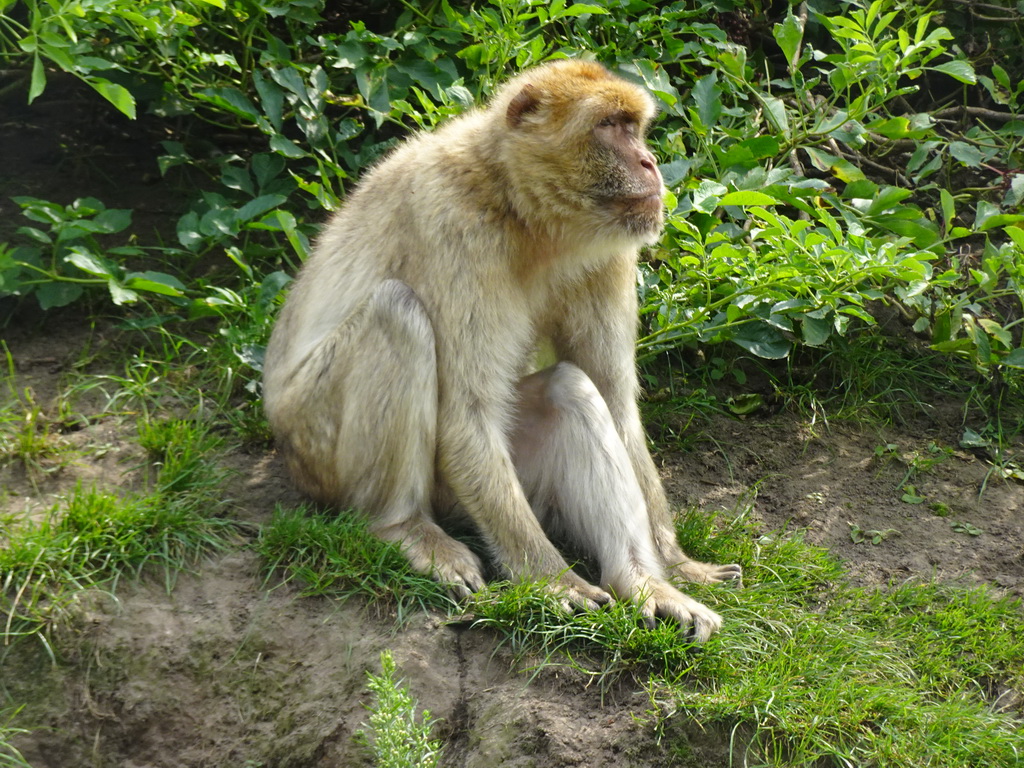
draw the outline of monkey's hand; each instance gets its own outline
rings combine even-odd
[[[742,567],[738,564],[729,564],[723,565],[704,563],[693,560],[686,559],[681,562],[668,565],[666,569],[670,576],[683,581],[705,584],[731,581],[742,582]]]
[[[629,596],[638,606],[645,617],[648,626],[654,626],[655,615],[677,621],[681,626],[690,628],[693,641],[704,642],[721,627],[722,619],[718,614],[678,590],[666,581],[650,575],[622,589],[612,587],[616,595]]]
[[[464,544],[452,538],[433,522],[421,522],[414,525],[399,525],[374,529],[374,533],[385,540],[395,541],[399,543],[413,570],[426,575],[446,585],[457,600],[463,600],[484,587],[485,583],[483,566],[479,558]]]

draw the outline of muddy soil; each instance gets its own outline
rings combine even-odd
[[[194,768],[220,766],[338,768],[371,764],[355,735],[366,722],[366,671],[378,669],[381,649],[390,649],[411,692],[438,720],[447,766],[589,766],[725,766],[725,736],[698,731],[672,735],[689,743],[689,757],[669,752],[643,717],[649,705],[640,680],[623,679],[602,690],[571,670],[549,669],[533,676],[486,632],[446,624],[440,616],[418,615],[401,627],[369,605],[299,597],[293,587],[266,583],[254,554],[242,547],[198,563],[169,590],[154,578],[120,585],[115,595],[97,594],[83,600],[74,620],[60,633],[62,662],[55,666],[35,648],[15,648],[0,673],[8,702],[29,702],[20,719],[37,727],[15,742],[34,767]],[[993,475],[991,465],[958,444],[965,424],[956,402],[896,428],[827,425],[784,414],[704,421],[685,453],[663,448],[658,461],[675,504],[736,511],[752,502],[752,514],[767,529],[807,528],[809,538],[848,562],[852,578],[867,585],[932,578],[985,582],[1009,594],[1024,596],[1024,486]],[[4,156],[2,209],[9,226],[14,207],[6,194],[33,194],[70,203],[54,170],[75,176],[75,196],[95,195],[111,205],[128,204],[159,220],[164,199],[145,185],[132,203],[115,199],[128,193],[109,174],[92,172],[118,156],[134,172],[136,132],[117,143],[122,124],[100,125],[110,136],[93,140],[88,157],[67,151],[68,141],[82,142],[79,123],[69,125],[65,113],[78,107],[55,104],[44,115],[52,128],[14,112],[0,125],[0,148],[21,137],[23,152]],[[136,487],[140,458],[130,417],[96,415],[99,397],[83,394],[73,406],[89,416],[88,426],[58,435],[65,448],[32,471],[15,462],[0,468],[0,515],[38,516],[77,483]],[[9,325],[3,333],[16,367],[18,393],[30,386],[37,403],[49,410],[87,347],[94,351],[120,342],[108,325],[89,330],[71,316],[58,314],[38,322]],[[253,525],[267,521],[277,505],[299,502],[274,451],[234,451],[224,460],[236,472],[230,484],[231,515]],[[910,484],[921,502],[902,500]]]

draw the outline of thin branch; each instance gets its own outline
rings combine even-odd
[[[1013,120],[1024,118],[1024,116],[979,107],[959,105],[951,107],[932,113],[933,117],[940,118],[964,114],[1004,122],[1009,122]]]
[[[991,4],[978,2],[974,0],[948,0],[959,5],[967,6],[972,13],[977,9],[984,9],[1004,13],[1013,10],[1004,6],[999,6]],[[1021,16],[1018,14],[1013,20],[1020,20]]]

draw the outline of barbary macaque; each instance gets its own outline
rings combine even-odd
[[[466,596],[486,583],[480,558],[437,525],[452,514],[468,517],[483,536],[497,565],[508,578],[544,578],[562,600],[589,609],[615,598],[635,600],[649,621],[656,615],[676,619],[702,642],[721,626],[720,616],[679,591],[669,580],[716,582],[740,578],[740,566],[700,564],[684,555],[677,542],[669,507],[640,420],[634,349],[638,317],[635,281],[639,248],[658,241],[664,220],[662,176],[643,138],[656,109],[647,92],[590,61],[562,60],[527,70],[500,87],[490,104],[406,141],[365,176],[328,224],[285,302],[266,353],[264,393],[267,415],[290,470],[300,488],[319,501],[365,513],[376,536],[399,543],[412,565]],[[600,588],[573,572],[549,537],[570,543],[595,559],[600,569]],[[532,371],[539,339],[551,344],[559,362],[545,370]]]

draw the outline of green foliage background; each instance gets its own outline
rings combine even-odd
[[[507,74],[547,59],[568,56],[593,57],[651,89],[663,111],[651,138],[670,190],[668,233],[637,274],[645,325],[639,348],[641,361],[684,347],[731,341],[759,359],[784,359],[798,347],[816,348],[873,334],[880,306],[897,304],[913,332],[936,352],[966,360],[1002,394],[1020,387],[1024,252],[1020,56],[1001,54],[1021,43],[1020,13],[1007,7],[1005,19],[980,16],[959,4],[822,0],[791,6],[723,1],[661,3],[618,0],[584,3],[497,0],[481,3],[368,3],[352,15],[320,0],[277,2],[80,0],[0,2],[0,56],[26,73],[18,84],[32,102],[56,75],[80,78],[129,119],[143,112],[167,121],[175,140],[163,141],[155,161],[172,184],[176,166],[196,167],[208,181],[176,225],[177,244],[104,247],[105,235],[131,230],[131,210],[107,210],[99,200],[81,199],[69,207],[25,197],[16,199],[29,223],[0,254],[0,295],[35,298],[44,310],[68,304],[101,287],[116,305],[146,304],[143,314],[163,318],[219,316],[236,328],[236,352],[254,367],[281,289],[306,254],[322,210],[336,208],[359,173],[411,129],[427,129],[481,99]],[[237,270],[208,282],[185,279],[181,265],[211,255]],[[242,136],[244,150],[209,153],[210,129]],[[129,270],[141,255],[153,269]],[[972,27],[960,40],[949,30]]]

